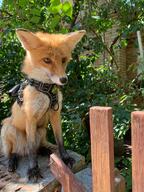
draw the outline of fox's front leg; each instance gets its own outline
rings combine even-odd
[[[37,157],[37,151],[36,134],[36,128],[37,130],[36,122],[34,118],[30,119],[27,119],[26,122],[26,130],[27,142],[28,152],[29,162],[28,177],[31,181],[32,178],[33,181],[37,181],[37,179],[41,177],[41,176],[38,164]]]
[[[52,126],[56,142],[58,146],[59,152],[63,161],[69,166],[72,167],[74,163],[74,159],[70,157],[66,150],[64,148],[63,136],[62,135],[61,120],[60,111],[55,111],[51,110],[50,115],[50,122]]]

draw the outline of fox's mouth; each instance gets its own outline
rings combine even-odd
[[[55,74],[53,74],[47,69],[43,67],[39,69],[44,72],[43,75],[47,78],[45,79],[49,80],[49,83],[58,85],[62,86],[67,84],[68,80],[68,78],[66,74],[62,75],[64,76],[59,76]]]
[[[54,76],[50,76],[52,77],[50,78],[52,82],[58,85],[64,86],[63,85],[67,84],[68,80],[67,76],[61,77],[59,77],[55,75],[52,75]]]
[[[68,80],[67,76],[64,76],[60,77],[56,75],[48,75],[50,80],[55,84],[60,85],[62,86],[67,84]]]

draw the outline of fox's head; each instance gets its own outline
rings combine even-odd
[[[78,43],[85,33],[85,31],[83,30],[66,34],[52,34],[37,32],[39,33],[33,33],[25,30],[19,29],[17,30],[16,31],[17,35],[23,47],[26,51],[26,55],[22,71],[30,77],[44,82],[55,83],[53,84],[63,85],[67,83],[67,76],[65,72],[66,71],[67,63],[70,61],[71,57],[71,53],[74,48],[76,45]]]

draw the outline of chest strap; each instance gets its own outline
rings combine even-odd
[[[58,99],[58,95],[57,90],[58,86],[54,84],[43,83],[37,80],[33,79],[28,79],[28,78],[25,80],[20,84],[16,86],[12,89],[8,92],[10,92],[12,96],[16,96],[17,98],[16,97],[17,103],[21,106],[23,103],[23,92],[26,86],[29,85],[34,86],[37,91],[41,92],[49,97],[50,101],[50,103],[49,108],[50,108],[56,111],[57,110],[59,109]]]

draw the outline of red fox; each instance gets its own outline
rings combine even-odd
[[[13,172],[17,169],[18,163],[18,157],[21,156],[28,155],[29,161],[28,178],[37,180],[41,175],[37,160],[37,152],[40,147],[44,147],[48,149],[49,145],[48,141],[46,139],[46,129],[49,122],[51,123],[56,141],[61,157],[65,163],[71,163],[72,160],[64,148],[61,125],[61,120],[62,94],[58,87],[66,84],[68,80],[66,73],[67,64],[71,58],[71,53],[77,44],[85,34],[84,30],[79,31],[66,34],[51,34],[39,32],[35,33],[21,29],[17,29],[16,32],[17,36],[26,52],[26,54],[21,71],[26,75],[26,79],[18,89],[18,98],[12,106],[12,112],[11,116],[3,120],[1,133],[2,147],[4,153],[8,158],[8,170]]]

